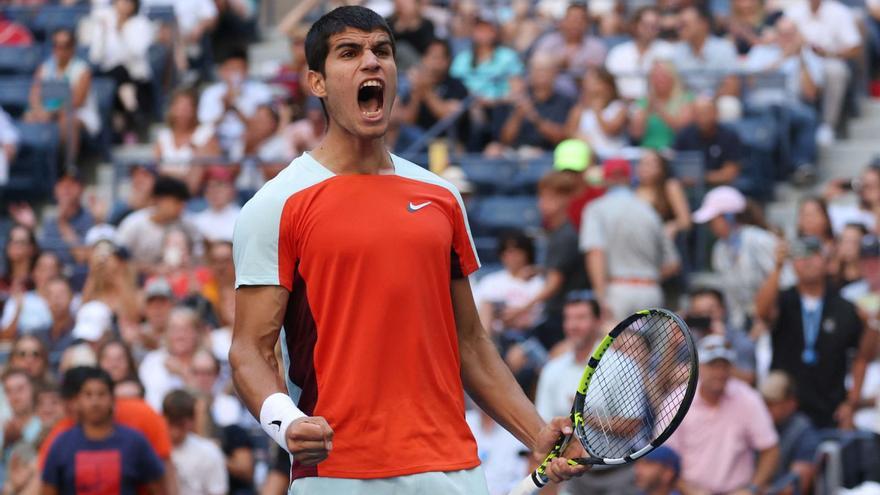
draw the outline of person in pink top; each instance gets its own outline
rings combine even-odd
[[[666,444],[681,456],[682,469],[680,487],[683,494],[719,493],[741,495],[761,493],[771,481],[778,459],[778,437],[771,417],[759,393],[745,383],[731,376],[732,362],[735,356],[721,335],[712,335],[701,339],[698,348],[700,367],[697,393],[686,417]]]

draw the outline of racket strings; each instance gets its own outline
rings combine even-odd
[[[601,360],[593,376],[584,401],[583,413],[585,424],[582,433],[582,441],[591,454],[601,458],[620,459],[646,446],[670,424],[681,406],[686,394],[686,385],[690,373],[688,351],[682,331],[674,320],[661,314],[653,313],[637,320],[619,335]]]

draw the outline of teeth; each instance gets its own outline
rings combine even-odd
[[[374,80],[370,80],[363,82],[360,87],[361,88],[362,88],[370,86],[382,88],[382,84],[380,81]]]

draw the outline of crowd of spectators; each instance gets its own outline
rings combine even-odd
[[[880,163],[867,167],[860,177],[827,183],[823,194],[801,202],[796,227],[766,225],[761,209],[775,180],[808,183],[816,179],[819,149],[844,136],[864,82],[880,65],[880,4],[873,0],[856,9],[834,0],[737,0],[729,3],[686,0],[451,2],[371,0],[363,3],[386,16],[396,38],[400,83],[388,138],[389,148],[441,173],[461,190],[470,214],[485,267],[472,280],[481,320],[519,382],[545,418],[569,414],[572,388],[602,333],[633,311],[652,306],[670,307],[683,315],[699,339],[701,379],[691,412],[669,444],[633,466],[597,470],[545,493],[760,493],[784,481],[808,494],[817,475],[816,446],[838,429],[880,432],[880,366],[877,327],[880,286]],[[12,201],[0,225],[5,243],[0,281],[0,484],[3,495],[64,492],[74,481],[129,494],[134,486],[171,494],[286,494],[290,458],[270,443],[234,393],[227,360],[235,309],[231,233],[242,203],[296,156],[315,147],[325,131],[322,106],[306,89],[304,39],[310,21],[339,2],[301,1],[278,21],[277,30],[289,40],[289,61],[254,66],[246,42],[256,39],[258,5],[246,0],[96,0],[73,28],[31,33],[26,23],[0,16],[0,47],[45,44],[47,57],[36,68],[26,109],[0,113],[0,183],[6,180],[19,150],[21,122],[56,124],[66,165],[51,183],[50,205]],[[474,405],[467,413],[493,495],[506,493],[533,462],[524,447]],[[483,202],[507,167],[534,159],[547,165],[517,193],[529,193],[540,222],[502,230],[481,224]],[[104,131],[114,145],[148,144],[154,157],[128,167],[115,204],[90,191],[92,145]],[[770,121],[772,147],[756,150],[751,127]],[[107,455],[122,459],[123,473],[95,469]],[[465,165],[475,161],[498,168],[481,180]],[[160,7],[171,8],[173,22],[147,14]],[[698,173],[682,171],[683,157],[696,157]],[[110,95],[95,89],[98,80],[109,81]],[[59,82],[70,90],[65,98],[54,97]]]

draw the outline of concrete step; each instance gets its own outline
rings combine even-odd
[[[852,177],[856,175],[872,160],[874,156],[880,154],[880,137],[874,140],[866,139],[853,139],[839,142],[827,148],[820,151],[820,178],[823,182],[831,179]]]
[[[868,119],[876,121],[880,119],[880,99],[874,98],[867,98],[862,100],[861,111],[860,119]]]
[[[880,118],[872,118],[870,119],[860,119],[851,123],[848,130],[849,138],[853,140],[876,140],[880,143]]]

